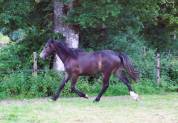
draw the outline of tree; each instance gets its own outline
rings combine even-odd
[[[177,17],[176,18],[177,11],[175,7],[175,3],[176,4],[174,0],[170,1],[162,1],[158,3],[159,7],[159,13],[157,17],[155,18],[154,22],[150,23],[147,23],[145,26],[145,30],[144,34],[147,39],[147,44],[155,49],[156,49],[156,58],[157,66],[156,64],[157,74],[157,84],[160,84],[160,53],[167,50],[171,48],[175,43],[176,33],[175,35],[176,29],[177,29],[176,24],[178,24],[178,21],[176,21]],[[173,34],[173,37],[170,36]]]
[[[63,18],[68,14],[68,10],[69,12],[71,8],[72,10],[73,5],[73,1],[71,1],[68,3],[64,4],[64,2],[59,0],[53,0],[54,14],[54,21],[53,19],[54,24],[53,29],[55,33],[61,33],[65,38],[65,40],[68,46],[72,48],[76,48],[78,47],[79,39],[79,35],[77,31],[72,28],[72,25],[65,24],[63,21]],[[60,70],[64,70],[64,67],[62,62],[58,56],[56,56],[54,66],[55,69]]]

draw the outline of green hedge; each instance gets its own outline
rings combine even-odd
[[[28,98],[37,97],[46,97],[51,96],[55,92],[58,87],[59,83],[63,77],[63,74],[59,74],[53,71],[49,71],[47,72],[39,73],[36,77],[31,75],[31,73],[22,73],[24,72],[17,73],[13,73],[5,76],[1,82],[0,83],[0,98],[5,98],[24,97]],[[148,94],[159,93],[163,91],[172,91],[169,87],[171,86],[169,85],[164,85],[158,86],[151,81],[153,80],[148,80],[142,79],[137,83],[133,83],[132,85],[134,89],[134,90],[140,94]],[[100,92],[102,80],[99,76],[99,78],[88,81],[88,77],[82,77],[78,80],[77,87],[79,89],[90,95],[96,95]],[[116,78],[112,76],[110,79],[110,86],[105,94],[106,95],[124,95],[128,94],[128,92],[127,88],[123,83],[119,82]],[[70,87],[71,83],[69,82],[67,83],[63,91],[61,96],[77,96],[74,94],[70,93]]]

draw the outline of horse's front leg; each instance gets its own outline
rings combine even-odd
[[[64,87],[66,83],[67,83],[69,79],[69,75],[66,73],[65,72],[65,77],[64,78],[60,84],[56,93],[52,98],[52,100],[56,101],[58,98],[60,94],[60,93]]]
[[[73,92],[80,96],[80,97],[87,98],[88,100],[88,95],[87,95],[84,93],[80,91],[76,88],[76,84],[77,82],[78,76],[74,76],[76,77],[72,77],[72,79],[71,83],[72,81],[71,86],[71,92]]]

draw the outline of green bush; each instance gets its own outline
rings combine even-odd
[[[41,73],[37,76],[36,77],[31,75],[31,73],[19,72],[21,73],[13,73],[9,75],[7,75],[2,79],[0,87],[0,96],[3,97],[10,97],[22,95],[26,97],[32,97],[47,96],[52,95],[60,78],[56,76],[58,75],[57,74],[53,72]]]
[[[16,97],[20,96],[25,97],[41,97],[52,96],[55,92],[56,91],[63,76],[63,74],[59,74],[51,71],[47,72],[39,73],[38,76],[32,76],[31,73],[26,73],[22,72],[18,73],[13,73],[5,76],[2,81],[0,85],[0,98],[11,97]],[[79,79],[76,87],[82,91],[90,95],[97,95],[99,92],[102,86],[102,80],[100,77],[96,79],[94,79],[92,83],[87,80],[89,78],[85,77],[81,77],[81,79]],[[110,84],[110,86],[107,91],[105,95],[124,95],[128,94],[128,90],[126,86],[122,83],[118,81],[115,77],[111,77]],[[143,80],[143,82],[142,82],[134,84],[134,86],[135,90],[139,93],[153,93],[157,92],[157,86],[152,83],[151,81],[145,82],[147,80]],[[70,91],[70,87],[71,83],[69,82],[67,83],[65,87],[61,94],[63,96],[76,96],[76,94],[71,94]]]
[[[11,44],[5,47],[6,48],[1,48],[0,51],[0,72],[6,72],[15,70],[20,67],[21,61],[20,62],[20,57],[18,55],[18,51],[22,48],[18,45],[15,44]]]
[[[6,75],[3,79],[0,84],[0,93],[1,97],[6,97],[22,94],[26,91],[28,90],[26,89],[28,85],[27,86],[27,82],[26,84],[28,78],[26,77],[28,76],[23,73],[13,73],[9,75]]]
[[[24,97],[28,98],[37,97],[43,97],[52,96],[56,91],[62,78],[63,78],[63,74],[61,74],[51,71],[47,72],[42,72],[37,75],[39,76],[32,76],[31,73],[26,73],[22,72],[18,73],[13,73],[8,75],[4,77],[0,85],[0,98],[15,97]],[[78,81],[76,87],[80,90],[92,96],[96,96],[99,92],[101,89],[102,85],[102,81],[101,77],[100,77],[89,82],[87,77],[81,77]],[[133,83],[132,85],[135,91],[140,94],[149,94],[158,93],[164,91],[168,89],[164,84],[164,88],[156,85],[152,80],[145,79],[141,79],[139,83]],[[114,96],[119,95],[125,95],[129,94],[126,86],[115,77],[113,75],[110,79],[110,85],[108,89],[105,94],[106,95]],[[76,96],[76,94],[72,93],[71,94],[70,88],[71,84],[72,83],[68,82],[65,87],[61,94],[61,96]]]

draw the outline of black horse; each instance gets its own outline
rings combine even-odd
[[[137,80],[139,76],[138,71],[135,70],[131,62],[126,54],[122,53],[115,52],[111,50],[105,50],[93,52],[87,52],[77,49],[68,48],[64,42],[62,41],[56,41],[52,39],[48,40],[40,55],[41,59],[46,59],[49,55],[54,54],[54,53],[58,55],[64,64],[65,70],[65,76],[63,80],[60,84],[56,94],[51,98],[56,101],[59,96],[61,91],[69,80],[71,80],[71,92],[75,92],[77,94],[81,97],[88,98],[88,96],[87,95],[76,88],[77,79],[81,76],[87,76],[99,73],[102,73],[103,77],[103,83],[102,88],[98,95],[94,101],[99,101],[104,92],[106,91],[109,86],[109,79],[112,73],[113,74],[114,74],[127,86],[131,96],[134,98],[132,99],[138,100],[138,94],[137,94],[133,91],[128,79],[125,73],[129,73],[128,74],[132,79],[136,81]]]

